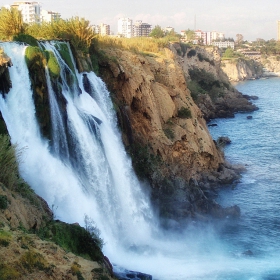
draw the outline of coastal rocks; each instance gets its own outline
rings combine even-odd
[[[250,59],[238,58],[240,59],[235,60],[231,59],[227,60],[223,60],[221,66],[222,70],[226,73],[229,78],[230,81],[240,81],[248,79],[253,79],[260,78],[263,74],[262,65],[258,62],[254,60]]]
[[[218,204],[214,205],[213,205],[211,209],[211,213],[212,217],[219,218],[219,219],[224,218],[239,218],[241,212],[239,206],[235,205],[230,207],[223,208]]]
[[[115,277],[120,280],[152,280],[152,276],[148,274],[143,273],[134,271],[131,271],[118,267],[115,266],[114,273]]]
[[[224,65],[224,60],[221,64],[221,54],[217,48],[205,48],[197,47],[194,49],[188,49],[182,61],[181,56],[178,56],[178,62],[181,66],[184,72],[188,88],[190,89],[192,97],[197,105],[201,110],[206,121],[216,118],[229,118],[234,117],[234,113],[239,112],[250,112],[258,109],[255,105],[250,102],[248,98],[244,96],[239,92],[230,84],[230,80],[222,65]],[[176,50],[179,48],[178,44],[173,44]],[[187,54],[193,51],[193,55],[191,56]]]
[[[231,143],[231,141],[229,137],[223,136],[221,137],[219,137],[216,142],[218,147],[224,146]]]

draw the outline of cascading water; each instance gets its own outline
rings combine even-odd
[[[161,232],[157,226],[157,221],[139,182],[133,172],[130,159],[126,155],[116,124],[116,118],[108,92],[103,82],[92,73],[80,74],[72,70],[60,55],[59,49],[64,43],[41,43],[41,47],[54,53],[60,66],[60,79],[61,97],[54,88],[47,69],[45,70],[49,96],[52,131],[50,141],[41,136],[40,129],[37,121],[29,76],[24,56],[26,46],[15,43],[0,43],[6,53],[12,60],[13,66],[9,69],[12,85],[10,92],[4,96],[0,95],[0,109],[7,126],[12,142],[21,150],[20,171],[22,176],[42,198],[55,208],[55,216],[67,222],[78,222],[83,226],[85,213],[94,220],[101,231],[105,244],[104,251],[113,262],[132,270],[136,270],[151,274],[158,280],[209,279],[263,279],[261,275],[267,269],[274,270],[278,268],[271,259],[249,258],[233,251],[228,242],[219,238],[219,226],[191,224],[179,233]],[[62,108],[59,103],[63,99],[67,108]],[[73,83],[69,86],[69,72]],[[250,268],[255,267],[254,272],[250,274]]]

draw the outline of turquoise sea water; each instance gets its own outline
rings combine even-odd
[[[235,221],[228,221],[220,228],[220,237],[228,247],[228,251],[237,257],[241,257],[248,263],[248,267],[237,265],[235,272],[218,274],[216,279],[280,279],[280,78],[248,81],[237,84],[236,88],[244,94],[255,95],[260,98],[254,102],[260,109],[252,113],[239,113],[232,119],[223,119],[213,120],[218,126],[209,128],[214,139],[220,136],[228,136],[233,142],[225,148],[225,155],[229,162],[245,165],[247,169],[240,182],[234,189],[226,189],[221,191],[218,200],[224,207],[236,204],[241,208],[241,218]],[[242,253],[249,249],[254,255],[242,257]],[[247,119],[247,115],[252,115],[253,119]]]

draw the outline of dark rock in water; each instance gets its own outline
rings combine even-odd
[[[94,116],[91,117],[100,125],[102,122],[103,121],[98,118]]]
[[[219,137],[216,142],[218,146],[224,146],[231,143],[231,141],[229,137],[223,136],[221,137]]]
[[[242,96],[248,100],[255,100],[259,99],[258,96],[254,96],[242,94],[244,95]]]
[[[92,95],[92,91],[89,79],[88,80],[87,74],[83,74],[83,83],[84,89],[88,94]]]
[[[152,280],[152,276],[148,274],[145,274],[140,272],[125,270],[121,270],[123,271],[114,272],[114,275],[117,279],[122,280],[132,280],[130,279],[137,280]]]
[[[222,219],[227,218],[239,218],[240,216],[240,210],[239,206],[236,205],[224,208],[220,206],[220,205],[216,203],[211,205],[211,215],[216,218]]]
[[[250,116],[247,116],[247,119],[252,119],[254,117]]]
[[[241,254],[248,256],[252,256],[253,254],[254,253],[250,250],[247,250],[245,251]]]
[[[215,124],[208,124],[209,127],[213,127],[218,126],[218,125],[214,123]]]

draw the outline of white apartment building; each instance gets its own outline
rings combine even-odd
[[[110,25],[102,23],[98,25],[94,25],[93,28],[93,29],[96,34],[100,34],[101,36],[110,35]]]
[[[44,10],[41,10],[41,21],[44,22],[50,22],[55,21],[61,18],[61,14],[56,12]]]
[[[196,30],[195,33],[195,38],[194,43],[196,43],[196,44],[200,41],[202,41],[203,44],[206,44],[207,40],[207,32],[205,32],[201,30]]]
[[[137,20],[133,26],[133,37],[148,37],[151,32],[152,26],[150,24],[146,23],[144,23],[140,20]]]
[[[126,38],[132,38],[133,36],[133,21],[131,19],[127,18],[119,18],[118,23],[118,34]]]
[[[219,47],[220,48],[225,48],[232,47],[230,48],[234,49],[235,45],[233,41],[219,41],[215,42],[212,42],[212,45],[215,46]]]
[[[40,23],[41,21],[41,5],[38,3],[40,2],[15,2],[10,6],[16,8],[20,11],[21,11],[23,17],[23,21],[26,23]]]

